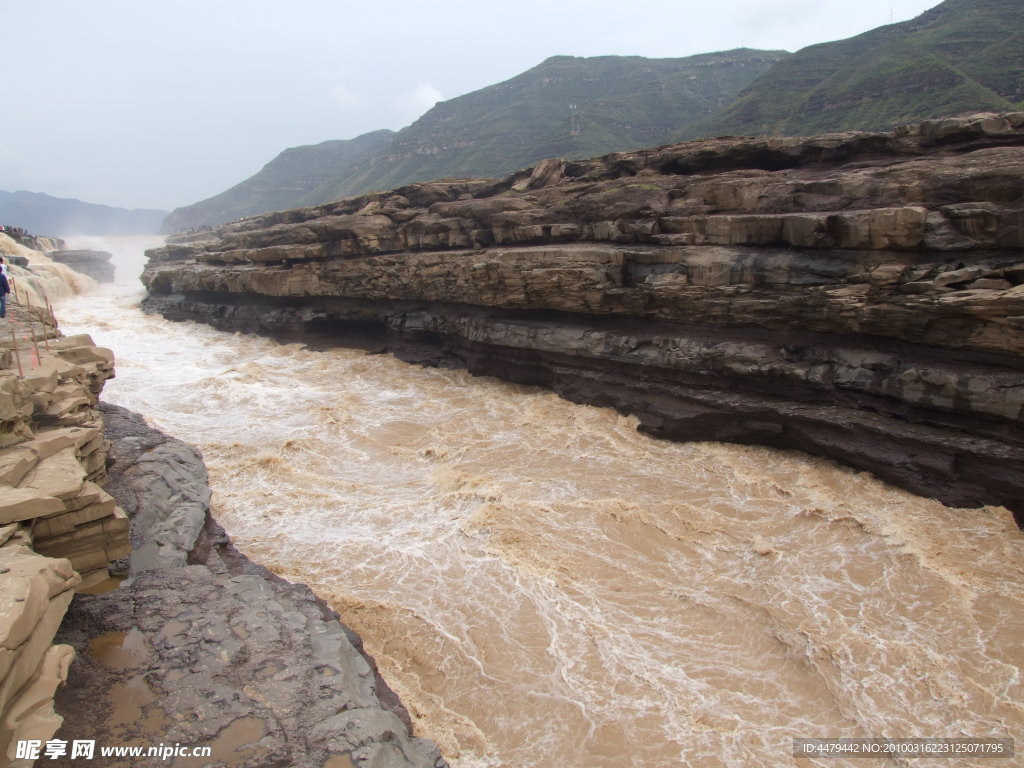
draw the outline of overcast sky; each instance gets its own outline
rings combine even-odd
[[[287,147],[353,137],[372,130],[407,126],[435,103],[514,77],[553,55],[677,57],[742,47],[795,51],[808,45],[848,37],[878,26],[909,19],[938,4],[938,0],[522,0],[496,3],[485,0],[372,1],[326,0],[2,0],[0,13],[0,189],[33,191],[121,207],[173,209],[215,195],[252,175]]]

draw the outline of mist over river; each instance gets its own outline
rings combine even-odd
[[[139,311],[141,250],[158,242],[135,237],[102,243],[82,238],[72,245],[112,249],[122,283],[58,302],[56,311],[64,333],[86,332],[117,356],[117,378],[107,384],[103,399],[142,413],[154,426],[201,449],[210,470],[215,515],[245,553],[286,578],[310,584],[357,631],[412,715],[418,735],[435,739],[454,766],[564,767],[852,765],[1012,765],[1014,760],[810,760],[792,757],[793,737],[1013,737],[1024,751],[1024,537],[1003,509],[957,510],[887,486],[872,477],[802,454],[710,443],[676,444],[641,436],[632,417],[563,401],[549,392],[345,349],[321,351],[144,315]]]

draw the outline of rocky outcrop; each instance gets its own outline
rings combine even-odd
[[[286,582],[240,554],[209,514],[211,494],[202,457],[195,449],[147,426],[139,415],[102,403],[106,435],[111,444],[108,489],[123,505],[131,520],[132,549],[123,586],[111,592],[76,597],[57,637],[78,652],[66,686],[57,695],[56,706],[66,723],[57,738],[94,740],[98,745],[175,744],[212,749],[207,762],[256,767],[378,766],[435,768],[446,765],[433,743],[410,737],[408,715],[362,651],[361,642],[307,587]],[[124,760],[125,766],[166,765],[165,758]],[[53,765],[77,765],[67,755]]]
[[[407,724],[379,704],[373,671],[335,619],[324,614],[307,589],[284,587],[258,575],[215,576],[204,566],[190,566],[170,571],[148,571],[133,580],[131,586],[77,604],[61,632],[61,639],[79,648],[79,658],[57,703],[66,720],[64,738],[95,739],[98,744],[178,744],[213,749],[207,764],[312,768],[324,766],[444,766],[434,745],[408,736]],[[160,758],[125,760],[125,766],[162,765]],[[135,692],[133,715],[125,717],[123,707]],[[75,765],[69,760],[54,765]]]
[[[209,546],[202,547],[204,554],[190,558],[204,530],[214,524],[210,515],[211,490],[201,454],[193,447],[148,426],[140,415],[107,403],[100,403],[105,435],[111,444],[106,489],[115,496],[130,518],[132,551],[122,570],[124,574],[183,567],[189,563],[207,563]],[[229,546],[219,528],[213,537]]]
[[[112,352],[95,346],[87,335],[47,340],[42,349],[36,344],[23,351],[33,353],[15,369],[0,370],[0,417],[5,428],[0,436],[0,524],[16,524],[25,529],[36,552],[55,558],[66,558],[88,585],[105,578],[108,563],[128,553],[128,519],[100,485],[106,476],[107,445],[95,406],[104,381],[114,374]]]
[[[16,744],[23,740],[50,740],[62,721],[51,705],[56,688],[65,680],[74,652],[70,646],[53,640],[75,591],[85,589],[106,578],[108,563],[128,553],[128,519],[99,484],[106,476],[107,446],[94,405],[103,382],[113,374],[111,352],[95,347],[88,336],[58,338],[55,329],[38,322],[32,325],[32,341],[0,339],[0,652],[0,753],[11,759],[10,766],[31,766],[32,760],[18,758]]]
[[[64,264],[76,271],[86,275],[101,283],[113,282],[115,277],[115,268],[111,262],[112,254],[105,251],[78,249],[80,250],[62,250],[52,251],[47,254],[54,262]]]
[[[954,505],[1003,504],[1024,515],[1024,113],[928,121],[886,133],[845,133],[812,138],[714,139],[570,163],[551,159],[506,179],[436,182],[248,219],[153,250],[143,279],[150,293],[144,306],[172,318],[198,319],[225,328],[372,345],[424,363],[465,366],[473,372],[552,387],[568,398],[632,411],[650,433],[672,439],[753,442],[825,455]]]
[[[74,651],[66,644],[53,644],[54,636],[76,588],[82,581],[67,559],[46,558],[32,550],[31,536],[22,525],[13,524],[0,527],[0,639],[0,753],[9,758],[16,758],[14,746],[18,740],[45,740],[51,738],[61,723],[61,717],[54,712],[52,700],[56,689],[65,680]]]

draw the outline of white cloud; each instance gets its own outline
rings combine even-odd
[[[428,109],[432,107],[438,102],[443,100],[443,94],[436,88],[429,84],[420,84],[414,91],[414,98],[424,109]]]
[[[405,121],[403,125],[412,122],[444,98],[442,93],[435,87],[427,82],[418,85],[413,89],[400,94],[393,100],[393,109],[401,119]]]
[[[348,112],[357,112],[365,110],[370,106],[370,101],[365,94],[342,83],[338,83],[331,86],[327,89],[328,99],[331,104]]]

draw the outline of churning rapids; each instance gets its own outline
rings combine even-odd
[[[87,332],[117,355],[117,378],[108,383],[104,398],[144,414],[153,425],[202,449],[210,471],[217,517],[245,553],[289,579],[307,583],[355,629],[413,715],[418,734],[435,739],[454,766],[611,766],[950,765],[950,760],[827,760],[816,763],[792,757],[793,737],[1015,737],[1024,750],[1024,538],[1004,509],[957,510],[892,488],[869,476],[806,455],[722,444],[673,444],[638,435],[632,418],[563,401],[551,393],[349,350],[318,351],[146,316],[139,311],[141,257],[137,239],[133,260],[115,259],[124,284],[62,301],[56,309],[65,333]],[[1012,761],[958,759],[956,765],[1005,766]]]

